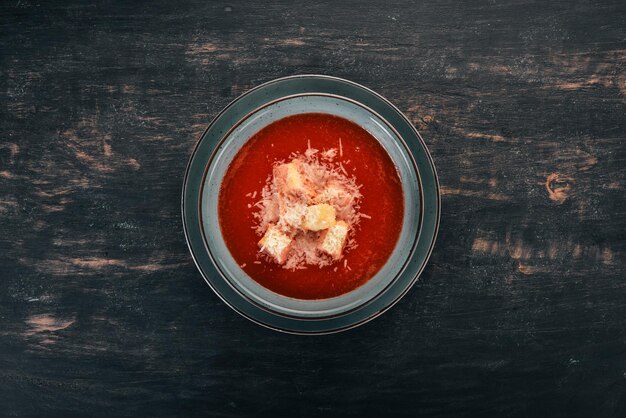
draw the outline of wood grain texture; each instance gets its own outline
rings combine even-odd
[[[44,2],[16,0],[0,5],[0,403],[3,415],[251,416],[384,415],[624,416],[626,409],[626,5],[619,1],[517,1],[513,0],[418,2],[167,2]],[[424,136],[438,168],[443,192],[443,211],[439,240],[423,278],[399,304],[380,318],[351,332],[316,338],[288,336],[263,329],[236,315],[209,290],[196,270],[184,242],[179,207],[183,172],[193,147],[212,117],[231,100],[251,87],[277,77],[302,73],[322,73],[348,78],[379,91],[404,111]]]

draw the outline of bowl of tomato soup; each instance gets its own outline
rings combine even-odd
[[[187,241],[195,261],[208,284],[230,306],[249,319],[276,330],[308,334],[335,332],[353,327],[379,315],[400,299],[417,279],[431,252],[439,221],[439,189],[435,169],[423,140],[401,112],[373,91],[349,81],[325,76],[296,76],[275,80],[253,89],[229,105],[211,124],[195,149],[187,169],[182,201],[183,219]]]

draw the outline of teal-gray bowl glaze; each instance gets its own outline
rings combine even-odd
[[[367,88],[343,79],[318,75],[300,75],[273,80],[253,89],[241,96],[224,109],[212,122],[193,151],[185,176],[182,199],[183,223],[187,242],[195,262],[206,281],[221,299],[245,317],[261,325],[280,331],[301,334],[321,334],[342,331],[359,325],[383,313],[399,300],[417,280],[429,257],[435,241],[440,217],[440,198],[438,180],[432,160],[422,139],[408,119],[386,99]],[[401,235],[389,260],[375,276],[359,288],[338,297],[313,301],[290,298],[265,289],[247,275],[232,258],[223,241],[217,217],[217,201],[222,178],[230,162],[244,143],[259,130],[276,120],[295,114],[309,112],[334,114],[353,121],[368,131],[380,142],[395,163],[402,181],[405,213]]]
[[[307,93],[287,96],[260,106],[234,126],[217,147],[205,174],[201,194],[200,214],[204,237],[221,237],[221,230],[218,220],[218,197],[225,173],[242,146],[257,132],[275,121],[291,116],[308,112],[332,114],[349,120],[364,128],[374,136],[394,161],[402,183],[404,213],[401,232],[397,244],[385,265],[366,283],[350,292],[331,298],[312,300],[296,299],[275,293],[260,285],[244,272],[221,239],[205,239],[209,253],[217,268],[241,294],[265,309],[291,317],[313,319],[336,316],[363,305],[382,292],[401,271],[415,244],[421,222],[421,190],[418,171],[411,156],[397,132],[372,110],[347,98],[323,93]],[[301,147],[308,146],[303,139],[294,138],[294,144]]]

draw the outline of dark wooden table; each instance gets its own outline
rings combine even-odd
[[[137,416],[239,415],[290,416],[372,415],[625,416],[626,404],[626,3],[619,1],[340,2],[156,2],[152,3],[12,0],[0,5],[0,416]],[[266,330],[237,315],[214,295],[195,268],[185,243],[180,216],[181,179],[192,148],[216,112],[247,89],[278,76],[318,72],[351,79],[381,92],[403,110],[421,132],[431,150],[441,179],[443,211],[438,243],[423,277],[402,301],[380,318],[348,333],[321,337],[297,337]]]

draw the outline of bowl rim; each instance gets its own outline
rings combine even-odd
[[[418,185],[419,207],[417,214],[418,218],[415,236],[411,237],[409,254],[402,262],[400,268],[383,288],[371,295],[367,296],[364,301],[342,311],[328,315],[312,316],[301,316],[277,311],[263,305],[240,289],[223,270],[217,261],[217,257],[212,250],[206,232],[204,218],[202,214],[202,198],[198,200],[199,221],[202,232],[202,236],[205,249],[222,278],[242,297],[259,308],[275,314],[284,316],[299,320],[310,320],[329,319],[348,314],[365,306],[373,301],[385,292],[403,273],[411,259],[421,235],[424,218],[424,195],[421,176],[414,157],[410,150],[409,146],[392,124],[387,121],[383,116],[366,105],[348,97],[327,93],[298,93],[280,97],[257,106],[233,124],[216,145],[214,151],[206,163],[202,177],[200,191],[201,198],[205,193],[206,181],[210,168],[220,149],[234,131],[251,117],[260,111],[275,104],[295,98],[315,96],[320,97],[325,97],[348,102],[365,110],[378,118],[391,130],[401,143],[414,171]],[[357,291],[374,279],[375,275],[360,286],[346,293],[330,298],[320,299],[320,301],[337,300]],[[281,298],[294,299],[277,293],[267,289]],[[302,300],[307,304],[313,304],[316,300]],[[390,253],[389,259],[395,250]],[[256,282],[253,278],[249,279]]]
[[[401,300],[417,281],[424,269],[431,255],[438,235],[441,213],[441,197],[439,181],[432,157],[422,137],[404,113],[383,96],[368,88],[352,81],[333,76],[312,74],[301,74],[274,79],[259,85],[245,92],[233,100],[216,115],[197,141],[191,154],[184,174],[181,202],[181,213],[185,238],[193,260],[205,281],[221,300],[238,313],[249,320],[267,328],[286,333],[309,335],[329,334],[351,329],[368,322],[381,315]],[[424,155],[434,189],[429,199],[435,198],[433,202],[434,206],[432,234],[428,239],[428,247],[418,263],[393,297],[374,310],[355,320],[338,326],[333,326],[332,322],[337,317],[310,318],[286,317],[282,314],[271,312],[254,304],[246,297],[234,289],[228,279],[224,277],[206,246],[203,230],[196,231],[190,230],[190,221],[195,221],[201,226],[201,213],[188,213],[192,204],[187,204],[185,200],[190,199],[192,203],[197,199],[201,200],[201,193],[194,198],[189,196],[190,174],[199,149],[210,131],[225,114],[246,97],[277,84],[293,82],[295,80],[321,80],[327,83],[335,83],[360,90],[387,108],[396,115],[418,142],[417,146]],[[396,126],[365,103],[351,97],[335,94],[335,96],[354,102],[379,116],[390,127],[396,131],[411,158],[415,163],[416,172],[420,180],[420,191],[421,199],[420,222],[413,248],[405,265],[392,281],[381,292],[350,311],[339,314],[342,318],[358,313],[366,306],[380,301],[385,294],[396,285],[401,277],[407,273],[407,266],[416,258],[416,250],[422,238],[423,223],[426,217],[424,210],[426,197],[423,187],[419,165],[415,161],[415,156],[405,137],[397,131]],[[233,128],[260,108],[266,105],[270,102],[263,102],[254,106],[253,110],[240,117],[227,131],[221,134],[214,147],[203,169],[202,179],[204,180],[207,168],[217,149]],[[243,299],[233,301],[220,292],[209,273],[217,273],[232,290]],[[208,257],[211,265],[202,266],[193,244],[191,234],[201,234],[204,252]],[[313,90],[279,96],[273,100],[283,99],[292,95],[316,94]],[[315,321],[316,327],[310,328],[297,326]],[[255,309],[262,309],[270,316],[254,314]],[[326,95],[334,95],[327,92],[317,92]],[[204,266],[213,271],[206,272]],[[196,210],[201,206],[199,200]],[[278,316],[285,320],[278,321]],[[203,180],[200,189],[204,188]]]

